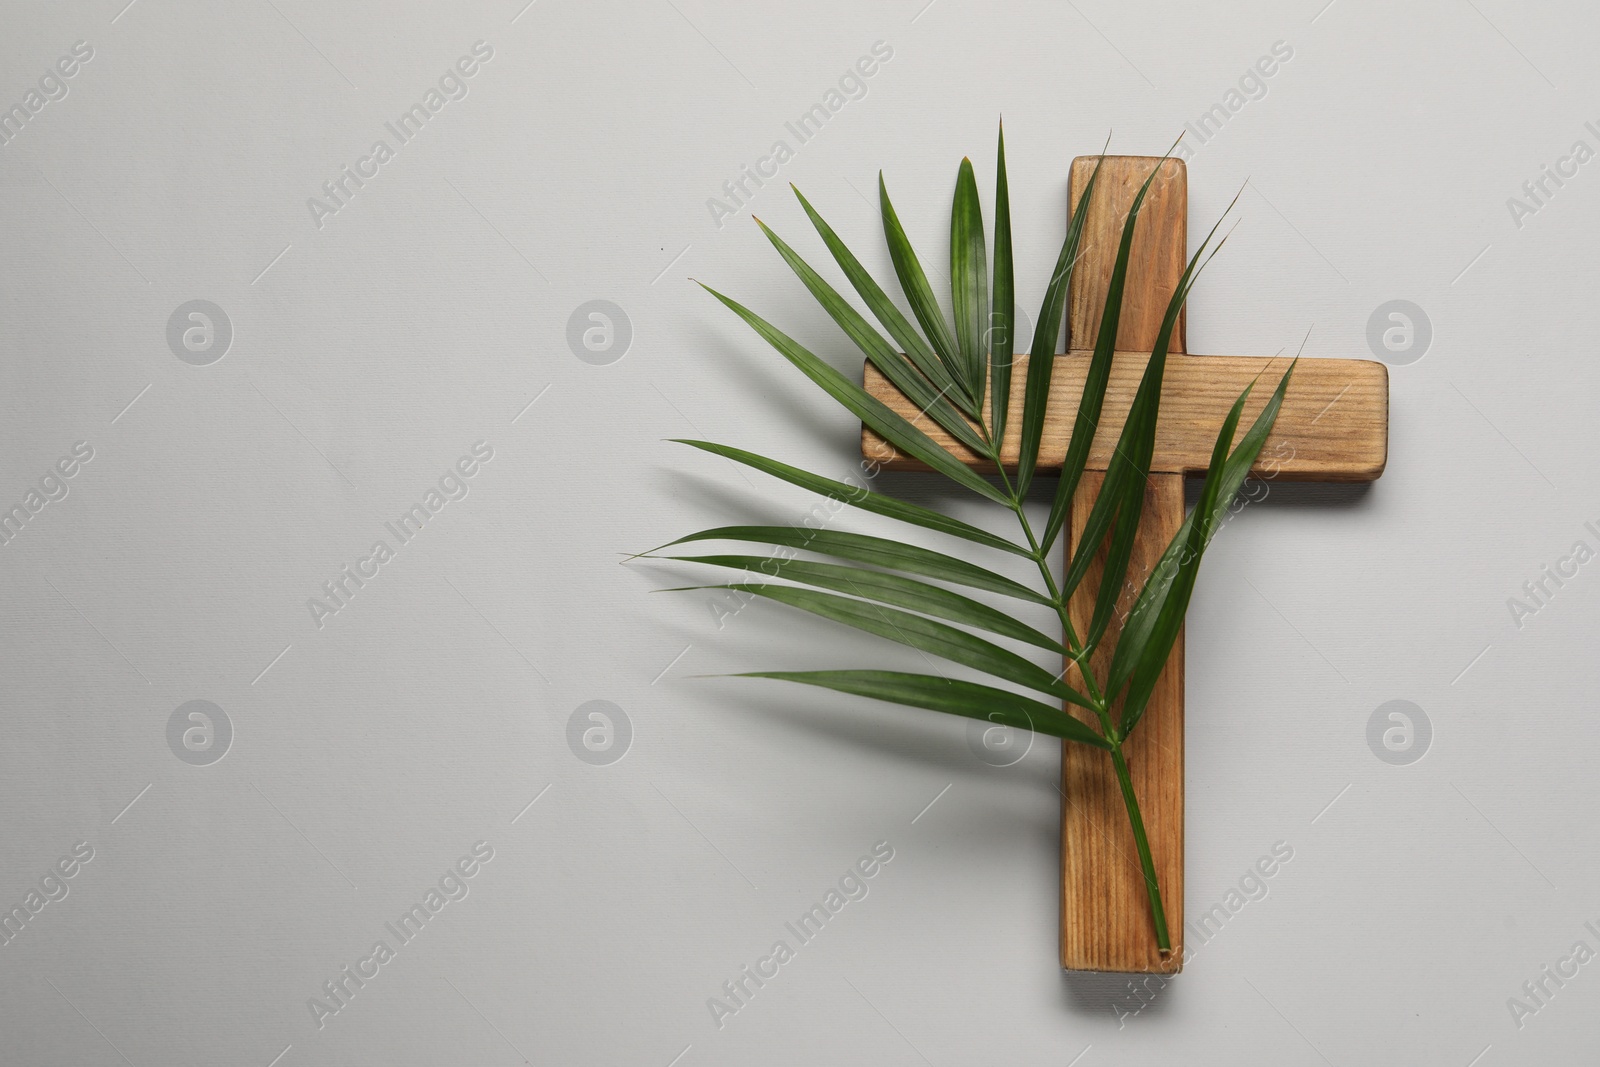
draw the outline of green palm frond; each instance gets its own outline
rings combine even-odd
[[[976,600],[940,586],[894,573],[791,558],[785,559],[736,554],[667,558],[743,570],[760,577],[780,578],[909,609],[991,632],[1058,654],[1066,654],[1065,646],[1036,628]]]
[[[1139,191],[1123,223],[1098,333],[1047,520],[1037,532],[1024,507],[1038,466],[1057,342],[1099,167],[1097,163],[1071,216],[1036,322],[1022,394],[1019,461],[994,484],[799,342],[727,295],[710,291],[801,372],[894,448],[1014,515],[1022,537],[1015,541],[936,511],[728,445],[682,441],[844,505],[1033,562],[1043,591],[959,557],[884,537],[802,526],[727,526],[691,533],[645,555],[743,572],[738,581],[691,588],[732,590],[810,613],[982,676],[986,681],[874,669],[752,672],[743,676],[772,678],[1045,733],[1108,751],[1118,770],[1145,873],[1159,948],[1170,949],[1164,909],[1121,748],[1143,713],[1187,612],[1201,558],[1271,432],[1293,370],[1292,361],[1261,413],[1233,445],[1249,388],[1239,397],[1219,429],[1200,502],[1182,524],[1121,622],[1103,679],[1090,669],[1089,655],[1107,638],[1135,544],[1152,459],[1167,352],[1185,302],[1204,265],[1222,248],[1215,226],[1189,261],[1173,293],[1104,479],[1060,578],[1048,562],[1088,463],[1110,377],[1136,224],[1158,165]],[[757,219],[775,249],[846,337],[931,421],[976,455],[999,465],[1012,391],[1015,316],[1011,210],[1003,128],[998,139],[992,257],[972,163],[964,158],[958,169],[950,218],[951,316],[947,319],[879,177],[880,204],[887,251],[912,318],[908,318],[798,189],[799,203],[837,265],[888,338],[778,234]],[[1098,555],[1104,562],[1086,633],[1075,633],[1067,605]],[[777,547],[771,551],[659,556],[663,549],[714,541]],[[1019,601],[1025,611],[1052,610],[1061,625],[1059,640],[1017,617]],[[1041,652],[1076,664],[1082,690],[1067,684],[1063,670],[1034,661]],[[1000,596],[1010,608],[988,604],[948,586]],[[1074,704],[1089,716],[1073,716],[1059,702]]]
[[[958,352],[955,340],[924,271],[891,203],[884,179],[880,171],[879,180],[880,201],[885,238],[901,288],[923,330],[925,336],[970,405],[976,407],[981,399],[974,389],[974,383]]]
[[[1005,158],[1003,123],[998,137],[997,158],[992,310],[990,316],[989,348],[990,428],[997,448],[1004,442],[1010,395],[1011,372],[1015,348],[1014,264],[1013,260],[1008,180]]]
[[[1015,487],[1019,496],[1025,495],[1030,487],[1041,444],[1053,370],[1056,340],[1062,330],[1069,291],[1089,204],[1098,179],[1100,166],[1098,161],[1083,193],[1071,213],[1068,229],[1047,287],[1031,346],[1023,405],[1023,422]],[[1068,458],[1070,462],[1075,447],[1081,448],[1083,455],[1077,459],[1077,473],[1081,473],[1093,436],[1093,419],[1088,434],[1083,433],[1081,418],[1083,406],[1080,402],[1080,417],[1069,445]],[[1092,372],[1083,395],[1090,402],[1096,419],[1106,383],[1101,379],[1096,394]],[[1120,315],[1121,287],[1115,290]],[[1109,351],[1105,358],[1105,375],[1109,374]],[[1047,540],[1042,549],[1050,547]]]

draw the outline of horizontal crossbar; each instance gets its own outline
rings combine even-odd
[[[1258,476],[1301,481],[1370,482],[1383,472],[1387,456],[1388,388],[1387,366],[1370,360],[1302,359],[1296,368],[1276,423],[1254,469]],[[1256,381],[1238,432],[1242,433],[1264,406],[1290,362],[1288,358],[1173,355],[1168,356],[1151,471],[1203,474],[1225,416],[1241,392]],[[1086,351],[1057,356],[1038,464],[1041,473],[1061,467],[1091,356]],[[1148,354],[1118,352],[1114,358],[1098,432],[1087,463],[1088,469],[1105,470],[1149,358]],[[982,471],[995,469],[948,436],[868,362],[864,378],[867,391],[919,427],[950,452]],[[1017,356],[1002,460],[1009,469],[1017,460],[1022,424],[1022,404],[1028,356]],[[863,427],[862,455],[890,470],[926,470],[924,465],[901,454],[872,431]]]

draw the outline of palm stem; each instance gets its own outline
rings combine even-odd
[[[1105,703],[1099,692],[1098,686],[1090,671],[1082,666],[1083,650],[1071,623],[1067,607],[1025,513],[1022,502],[1007,481],[1002,467],[1001,476],[1011,500],[1011,504],[1029,544],[1031,554],[1039,570],[1049,596],[1061,623],[1070,661],[1079,666],[1091,699],[1102,712],[1101,716],[1109,731],[1108,722],[1101,707]]]
[[[1110,753],[1124,799],[1142,868],[1153,916],[1158,950],[1164,955],[1171,952],[1171,943],[1163,904],[1151,851],[1139,807],[1133,788],[1129,770],[1119,739]]]
[[[1158,951],[1164,955],[1172,952],[1164,905],[1141,811],[1132,783],[1130,771],[1122,751],[1122,741],[1111,721],[1108,700],[1101,693],[1092,672],[1082,660],[1086,650],[1080,645],[1071,622],[1067,607],[1026,515],[1023,503],[1007,477],[1003,465],[997,462],[1001,479],[1062,626],[1071,661],[1077,665],[1100,723],[1101,733],[1114,744],[1110,753],[1134,837],[1153,917]],[[988,426],[980,420],[981,431],[988,441]]]
[[[980,419],[980,431],[992,450],[991,457],[995,462],[1004,489],[1029,545],[1030,554],[1038,567],[1050,598],[1063,628],[1064,642],[1072,662],[1081,665],[1082,650],[1065,605],[1025,511],[1022,498],[1010,481],[1000,460],[998,443],[991,441],[987,422]],[[1090,691],[1089,695],[1097,705],[1101,703],[1094,680],[1085,669],[1083,674]]]

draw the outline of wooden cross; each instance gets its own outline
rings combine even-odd
[[[1183,639],[1181,632],[1143,718],[1124,745],[1163,891],[1174,951],[1159,954],[1142,873],[1111,762],[1099,751],[1072,744],[1063,745],[1061,964],[1073,970],[1174,973],[1182,968],[1184,927],[1183,780],[1184,776]],[[1118,615],[1126,615],[1139,586],[1185,518],[1184,476],[1204,473],[1215,439],[1229,408],[1246,386],[1265,370],[1244,411],[1240,430],[1252,423],[1287,366],[1286,359],[1188,355],[1180,317],[1166,366],[1154,455],[1140,526]],[[1387,366],[1373,361],[1310,359],[1300,362],[1254,473],[1261,477],[1303,481],[1360,482],[1378,478],[1387,462]],[[1100,486],[1168,303],[1187,259],[1187,193],[1185,164],[1169,158],[1152,184],[1137,221],[1113,366],[1094,446],[1074,499],[1067,549],[1078,539]],[[1038,470],[1060,469],[1094,343],[1123,224],[1136,192],[1160,159],[1109,155],[1103,159],[1070,289],[1067,316],[1068,353],[1057,355]],[[937,428],[868,362],[865,388],[971,465],[982,470],[986,464]],[[1002,457],[1009,469],[1018,456],[1027,355],[1018,355]],[[925,469],[864,428],[862,454],[892,470]],[[1087,632],[1099,578],[1098,560],[1068,605],[1076,630]],[[1071,168],[1069,210],[1076,204],[1099,157],[1078,157]],[[1098,677],[1105,678],[1118,627],[1115,621],[1092,659]],[[1086,711],[1067,708],[1090,722]]]

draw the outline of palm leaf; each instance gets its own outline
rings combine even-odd
[[[1135,525],[1142,510],[1143,491],[1153,450],[1167,350],[1181,308],[1207,259],[1201,259],[1222,220],[1218,221],[1187,265],[1171,297],[1156,342],[1113,453],[1110,469],[1087,519],[1061,587],[1063,597],[1069,595],[1081,581],[1114,521],[1130,514]],[[1124,526],[1124,535],[1130,547],[1137,526]],[[1102,573],[1101,592],[1104,596],[1108,577],[1113,577],[1108,570]],[[1120,590],[1121,574],[1113,576]]]
[[[1152,686],[1176,638],[1177,627],[1170,625],[1174,616],[1181,625],[1201,555],[1214,535],[1221,513],[1230,508],[1267,439],[1279,411],[1294,368],[1293,361],[1268,402],[1222,467],[1220,473],[1207,472],[1207,491],[1215,484],[1214,502],[1207,513],[1198,506],[1188,516],[1153,569],[1123,626],[1108,674],[1106,697],[1109,701],[1147,660],[1157,666],[1147,679]],[[1150,690],[1146,690],[1138,700],[1131,695],[1124,703],[1122,731],[1126,734],[1142,715]],[[1196,516],[1212,516],[1195,551]],[[1177,582],[1185,567],[1189,568],[1188,591],[1177,588]],[[1248,387],[1234,406],[1240,411],[1250,391]],[[1230,421],[1237,422],[1230,411]]]
[[[888,569],[901,571],[980,589],[1047,606],[1054,606],[1050,599],[1012,579],[943,553],[874,536],[837,531],[781,526],[728,526],[696,532],[661,546],[653,552],[683,544],[709,540],[727,540],[786,546]]]
[[[981,456],[993,458],[990,446],[974,430],[971,424],[901,355],[889,346],[888,342],[784,241],[757,218],[757,224],[819,303],[867,357],[902,393],[955,438]]]
[[[860,509],[928,529],[958,537],[976,544],[1027,557],[1028,551],[1015,543],[928,508],[856,486],[826,478],[760,455],[730,446],[689,439],[673,439],[675,443],[685,444],[724,457],[800,487]]]
[[[1003,445],[1010,398],[1011,376],[1015,345],[1014,272],[1008,183],[1003,128],[1003,123],[998,137],[994,249],[992,326],[989,335],[990,436],[997,454]]]
[[[912,707],[933,710],[1041,733],[1109,750],[1110,744],[1086,724],[1057,708],[1002,689],[971,682],[912,673],[872,670],[839,670],[803,672],[771,671],[745,673],[737,676],[768,678],[815,686]]]
[[[1102,499],[1111,501],[1116,514],[1089,629],[1084,639],[1084,648],[1092,651],[1103,637],[1120,596],[1139,529],[1154,444],[1165,363],[1173,331],[1198,273],[1197,266],[1212,236],[1208,235],[1180,278],[1166,310],[1152,352],[1113,459],[1113,467],[1094,506],[1099,509]],[[1092,510],[1079,551],[1094,542],[1089,529],[1095,518]],[[1056,504],[1071,500],[1058,493]]]
[[[975,418],[980,416],[980,408],[966,398],[949,371],[915,328],[798,189],[790,186],[816,229],[857,292],[890,335],[904,350],[907,357],[937,389]]]
[[[1048,284],[1033,338],[1024,395],[1023,420],[1017,473],[1015,485],[1018,498],[1025,496],[1031,484],[1041,443],[1048,405],[1054,362],[1056,340],[1061,330],[1073,272],[1089,203],[1099,172],[1102,155],[1097,162],[1074,210],[1051,279]]]
[[[1048,551],[1063,527],[1095,437],[1112,364],[1125,291],[1127,271],[1135,225],[1150,185],[1166,163],[1164,156],[1152,170],[1136,195],[1125,220],[1117,255],[1109,282],[1095,347],[1086,376],[1054,500],[1041,542],[1043,550]],[[1164,320],[1162,329],[1164,341],[1156,346],[1164,352],[1172,330]],[[1173,314],[1173,306],[1169,301],[1168,316]]]
[[[957,347],[969,394],[981,398],[984,390],[986,335],[989,325],[989,300],[985,237],[979,196],[971,160],[964,158],[959,168],[951,215],[951,285]]]
[[[1141,718],[1183,619],[1198,570],[1198,563],[1209,534],[1223,470],[1244,403],[1250,391],[1248,386],[1233,405],[1215,442],[1202,495],[1194,512],[1199,518],[1191,523],[1177,570],[1165,602],[1156,614],[1145,646],[1138,656],[1119,721],[1119,730],[1131,730]]]
[[[986,673],[1006,681],[1092,709],[1088,699],[1057,678],[1055,674],[1021,656],[964,630],[897,608],[790,585],[747,583],[735,583],[719,587],[750,594],[788,605]]]
[[[979,404],[982,399],[972,393],[951,332],[927,278],[892,206],[883,177],[880,171],[880,201],[885,238],[901,287],[925,335],[950,375],[973,405]]]
[[[677,560],[738,569],[836,591],[908,609],[982,629],[1062,655],[1065,650],[1060,643],[1040,631],[992,607],[942,587],[892,573],[806,560],[731,554],[687,557],[666,557]]]
[[[766,321],[730,298],[707,287],[703,287],[743,319],[787,359],[893,446],[961,485],[997,503],[1007,503],[1006,498],[993,486],[897,413]]]

